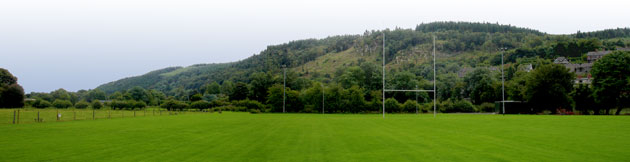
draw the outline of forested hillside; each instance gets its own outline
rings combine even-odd
[[[432,64],[433,37],[436,37],[438,99],[446,107],[450,104],[458,105],[491,103],[500,99],[501,85],[500,81],[501,49],[505,49],[506,89],[506,99],[521,101],[527,100],[526,81],[530,78],[527,67],[538,68],[550,64],[554,58],[562,56],[574,62],[586,62],[586,52],[600,50],[611,50],[630,46],[630,28],[609,29],[593,32],[580,32],[568,35],[553,35],[530,29],[489,23],[451,22],[435,22],[417,25],[415,29],[399,28],[365,32],[359,35],[349,35],[333,36],[322,39],[310,39],[293,41],[278,45],[269,46],[258,54],[237,62],[213,64],[200,64],[187,67],[172,67],[151,72],[141,76],[127,78],[101,85],[97,89],[113,96],[120,96],[132,88],[152,89],[178,100],[187,101],[193,96],[203,96],[204,100],[210,101],[224,97],[226,101],[249,99],[277,108],[277,103],[272,102],[282,83],[282,66],[287,66],[287,86],[291,89],[287,95],[296,97],[301,106],[317,106],[316,102],[308,101],[322,85],[331,93],[350,97],[345,99],[331,96],[331,99],[342,99],[344,104],[352,102],[352,95],[366,102],[363,108],[356,111],[376,111],[379,101],[382,82],[382,52],[385,51],[386,61],[386,88],[405,89],[432,89]],[[402,103],[414,98],[414,93],[387,93],[386,96],[393,96],[393,101],[386,101],[386,104]],[[432,95],[419,93],[419,102],[430,101]],[[385,35],[385,49],[381,46]],[[343,105],[331,105],[336,108]],[[294,111],[303,111],[302,107]]]

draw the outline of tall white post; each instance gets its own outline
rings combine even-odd
[[[433,38],[433,58],[434,74],[433,81],[434,87],[433,91],[434,95],[434,100],[433,98],[434,104],[434,117],[436,117],[436,100],[437,102],[436,93],[437,93],[436,88],[436,48],[435,41],[436,37],[434,35]]]
[[[286,112],[285,108],[287,95],[287,69],[286,65],[282,65],[282,67],[284,70],[284,86],[282,88],[282,113],[285,113]]]
[[[382,95],[382,104],[383,118],[385,118],[385,37],[384,32],[386,31],[383,31],[383,47],[382,66]]]

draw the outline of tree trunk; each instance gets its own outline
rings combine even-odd
[[[611,108],[606,108],[605,113],[605,115],[609,115],[610,109]]]

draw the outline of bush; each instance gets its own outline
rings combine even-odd
[[[159,106],[168,110],[173,110],[177,109],[182,110],[186,108],[188,108],[189,105],[186,103],[180,101],[174,100],[170,99],[172,100],[168,100],[161,105]]]
[[[73,106],[71,102],[67,100],[63,100],[57,99],[51,104],[56,108],[68,108],[72,106]]]
[[[103,107],[103,105],[100,101],[96,100],[93,100],[91,104],[92,108],[95,109],[99,109]]]
[[[133,109],[142,109],[146,107],[147,106],[145,102],[141,101],[133,101],[133,102],[129,104]]]
[[[259,109],[249,109],[250,114],[257,114],[262,113]]]
[[[400,106],[399,102],[395,99],[394,98],[390,98],[385,100],[385,104],[386,110],[388,110],[390,112],[396,112],[400,111],[401,106]]]
[[[478,106],[478,109],[483,112],[495,112],[495,104],[486,102]]]
[[[49,102],[45,100],[39,99],[38,99],[33,103],[33,107],[40,108],[47,108],[52,106],[53,105]]]
[[[464,100],[460,100],[453,102],[449,99],[445,101],[443,101],[440,105],[440,110],[443,112],[449,113],[454,112],[474,112],[475,110],[473,105],[471,102]]]
[[[471,102],[464,100],[458,100],[460,101],[456,101],[453,105],[454,112],[475,112],[474,106]]]
[[[419,109],[419,105],[414,101],[416,100],[407,100],[402,106],[402,110],[403,108],[404,112],[416,112],[416,109]]]
[[[78,102],[73,106],[76,108],[80,109],[84,109],[88,107],[89,105],[89,103],[84,100]]]
[[[115,109],[119,109],[121,110],[125,108],[129,107],[127,102],[126,101],[122,101],[114,100],[113,102],[112,100],[109,104],[110,107],[115,110]]]
[[[264,110],[264,106],[263,104],[259,102],[254,100],[250,100],[246,99],[247,100],[233,101],[232,103],[234,106],[239,107],[244,107],[248,109],[253,109]]]
[[[204,109],[207,109],[211,107],[210,102],[204,101],[205,100],[201,100],[193,102],[192,102],[190,106],[192,108],[199,109],[200,111]]]

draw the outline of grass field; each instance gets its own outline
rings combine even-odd
[[[0,124],[0,161],[626,161],[630,160],[630,116],[560,116],[538,115],[462,115],[456,114],[438,115],[436,119],[431,115],[389,115],[383,120],[380,115],[306,114],[255,114],[223,112],[225,113],[202,113],[182,115],[55,122],[24,124]]]

